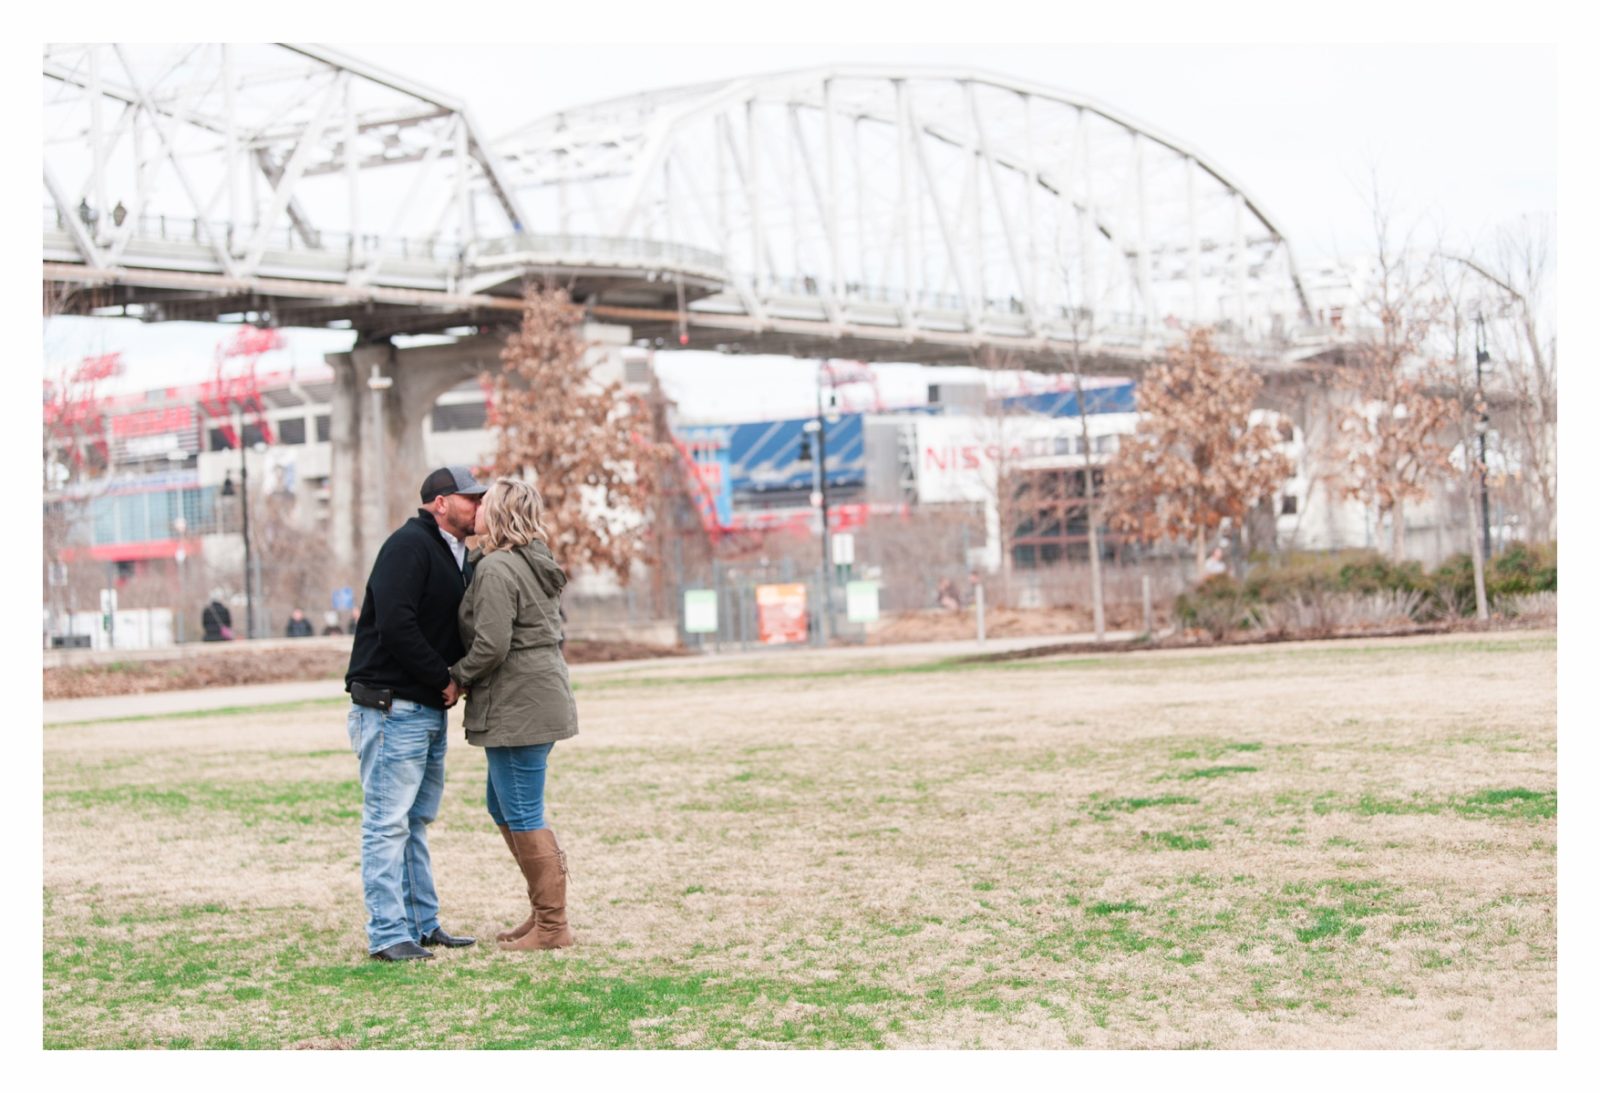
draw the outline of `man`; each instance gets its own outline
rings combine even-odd
[[[313,636],[313,629],[310,620],[305,617],[303,610],[297,608],[292,611],[291,617],[286,627],[286,636],[292,638]]]
[[[464,540],[472,533],[478,504],[485,489],[464,466],[450,466],[430,472],[421,487],[422,509],[387,539],[373,564],[355,630],[345,688],[353,695],[347,729],[357,757],[364,796],[361,865],[370,956],[386,961],[432,958],[428,948],[470,946],[475,938],[451,936],[441,928],[425,828],[436,817],[443,793],[447,711],[461,696],[447,669],[464,655],[456,613],[470,577]]]

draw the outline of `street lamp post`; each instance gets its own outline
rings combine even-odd
[[[256,637],[254,614],[254,598],[252,584],[252,549],[250,529],[250,513],[248,491],[247,449],[244,441],[243,424],[241,416],[240,441],[241,465],[241,479],[240,494],[242,517],[242,531],[244,550],[244,570],[246,601],[246,624],[245,637],[250,638]]]
[[[241,508],[241,530],[244,552],[244,586],[246,601],[246,621],[245,638],[255,637],[254,614],[254,598],[252,590],[252,552],[249,520],[247,448],[245,442],[243,417],[242,412],[239,419],[238,440],[241,460],[240,465],[241,476],[238,490]],[[225,477],[222,489],[223,497],[234,493],[231,479]]]
[[[176,640],[181,645],[184,638],[184,605],[186,598],[185,564],[186,558],[186,534],[188,525],[184,516],[180,514],[171,523],[177,543],[173,558],[178,568],[179,586],[179,597],[177,611]],[[188,453],[181,449],[175,449],[168,452],[167,456],[170,466],[181,466],[186,463],[189,457]],[[181,504],[182,492],[178,494]]]
[[[1487,436],[1489,428],[1488,408],[1483,388],[1484,367],[1490,364],[1483,318],[1480,314],[1477,318],[1476,370],[1477,396],[1479,413],[1476,428],[1478,440],[1478,466],[1484,564],[1487,565],[1491,555],[1491,542],[1487,479]]]
[[[188,525],[186,519],[180,515],[173,520],[173,529],[179,541],[174,555],[178,570],[180,591],[177,615],[177,642],[181,645],[184,640],[184,616],[186,612],[186,546],[185,539]]]
[[[801,461],[812,463],[813,476],[812,505],[819,510],[821,534],[821,567],[819,575],[818,636],[824,644],[826,640],[827,628],[825,618],[829,597],[830,581],[828,571],[829,559],[825,470],[824,425],[819,411],[818,418],[804,423],[801,453]]]
[[[820,511],[821,549],[821,602],[819,615],[819,626],[824,645],[833,632],[831,584],[831,551],[826,469],[826,422],[823,403],[823,382],[826,360],[819,360],[817,378],[817,403],[815,420],[806,424],[805,431],[816,435],[816,461],[815,465],[816,501]]]

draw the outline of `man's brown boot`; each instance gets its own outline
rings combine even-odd
[[[567,947],[575,942],[567,923],[566,908],[566,890],[567,868],[564,852],[559,849],[553,830],[545,828],[524,832],[509,832],[516,846],[518,861],[528,882],[535,926],[520,938],[500,943],[500,949],[510,951],[527,951]]]
[[[497,941],[508,941],[520,938],[529,932],[535,924],[536,916],[532,913],[519,925],[509,930],[497,932],[496,937]],[[517,861],[520,869],[520,859],[517,845],[508,826],[504,825],[497,825],[500,832],[515,861]],[[531,906],[533,893],[530,886],[528,893]]]

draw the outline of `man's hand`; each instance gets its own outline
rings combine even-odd
[[[446,709],[452,708],[464,693],[455,680],[452,679],[444,691],[443,696]]]

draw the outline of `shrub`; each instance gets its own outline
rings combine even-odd
[[[1555,543],[1530,545],[1514,541],[1506,550],[1492,559],[1485,570],[1485,589],[1491,609],[1498,610],[1508,598],[1557,591],[1556,547]],[[1442,611],[1464,615],[1476,610],[1471,555],[1463,552],[1453,556],[1440,565],[1433,575],[1435,600]]]
[[[1247,627],[1255,620],[1255,614],[1246,588],[1227,575],[1212,575],[1192,589],[1178,596],[1174,605],[1175,615],[1187,625],[1205,630],[1215,639],[1222,639],[1232,630]]]
[[[1318,591],[1271,603],[1258,604],[1255,608],[1258,624],[1264,633],[1280,636],[1318,636],[1331,634],[1348,628],[1401,625],[1416,621],[1420,616],[1425,597],[1421,591],[1393,590],[1370,594]]]
[[[1377,553],[1369,553],[1345,563],[1339,570],[1339,582],[1341,590],[1369,595],[1388,592],[1414,593],[1428,590],[1431,583],[1424,573],[1420,562],[1408,561],[1397,564]]]
[[[1220,639],[1233,630],[1252,627],[1277,636],[1329,634],[1345,628],[1466,617],[1476,610],[1470,554],[1457,554],[1429,574],[1416,560],[1397,563],[1374,551],[1355,550],[1330,554],[1294,553],[1258,560],[1244,583],[1225,576],[1212,576],[1179,597],[1174,605],[1177,618]],[[1553,617],[1556,574],[1556,545],[1514,543],[1493,559],[1485,574],[1491,608],[1514,617]]]
[[[1551,590],[1526,594],[1504,596],[1496,607],[1509,618],[1517,618],[1549,625],[1555,624],[1557,617],[1556,593]]]
[[[1486,582],[1493,582],[1495,597],[1533,594],[1541,592],[1555,592],[1557,585],[1555,543],[1528,545],[1519,541],[1511,543],[1505,551],[1494,559],[1486,576]]]

